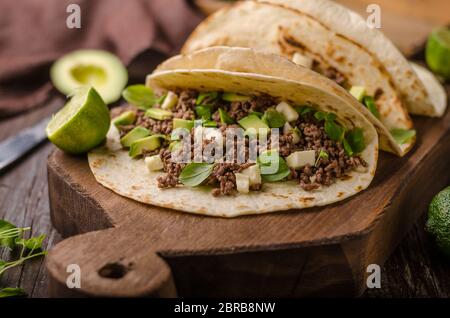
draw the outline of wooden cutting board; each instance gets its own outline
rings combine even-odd
[[[50,295],[55,296],[232,296],[346,296],[359,295],[366,289],[367,266],[371,264],[382,265],[404,235],[424,212],[433,195],[450,183],[450,111],[441,119],[415,118],[418,140],[414,150],[404,159],[380,152],[379,166],[374,180],[367,190],[348,200],[325,207],[256,216],[247,216],[230,219],[197,216],[142,204],[120,196],[97,184],[89,169],[87,158],[67,155],[57,150],[48,158],[48,178],[52,222],[58,231],[67,238],[52,249],[46,259],[50,280]],[[70,274],[66,270],[70,264],[77,264],[81,270],[81,289],[67,289],[66,281]]]

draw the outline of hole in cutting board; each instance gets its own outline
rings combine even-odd
[[[124,277],[128,271],[128,268],[122,264],[116,262],[114,263],[109,263],[103,266],[98,272],[98,273],[101,277],[115,279],[119,279]]]

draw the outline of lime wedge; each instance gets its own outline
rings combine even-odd
[[[428,65],[433,72],[442,76],[449,81],[450,77],[450,29],[446,28],[438,28],[433,31],[430,35],[427,42],[426,51],[426,60]]]
[[[66,152],[74,154],[78,154],[86,152],[98,145],[103,141],[108,131],[110,124],[110,117],[108,108],[100,96],[94,88],[86,87],[77,89],[65,106],[53,116],[46,129],[49,140],[59,148]]]

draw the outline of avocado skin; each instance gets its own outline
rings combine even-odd
[[[429,206],[428,213],[428,219],[426,225],[426,231],[431,234],[434,238],[439,249],[446,257],[450,259],[450,186],[441,191],[434,197]]]

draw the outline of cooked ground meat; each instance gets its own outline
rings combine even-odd
[[[298,180],[300,187],[307,191],[311,191],[323,186],[328,186],[352,170],[360,166],[367,167],[366,162],[358,156],[351,157],[346,154],[342,145],[331,140],[324,131],[324,121],[318,121],[311,112],[300,117],[295,124],[301,132],[300,141],[294,145],[292,132],[284,135],[281,128],[278,146],[279,154],[285,158],[295,151],[315,150],[317,159],[321,149],[328,154],[328,158],[319,158],[314,166],[308,165],[298,170],[291,169],[289,179]],[[270,149],[271,145],[260,144],[259,139],[246,138],[238,142],[233,140],[234,152],[234,163],[216,163],[210,176],[205,180],[204,184],[213,186],[212,194],[216,196],[223,195],[230,195],[236,192],[236,184],[235,173],[240,172],[253,164],[249,159],[250,151],[250,143],[258,148],[258,153],[266,149]],[[214,109],[223,108],[236,122],[252,112],[263,112],[268,108],[277,104],[277,100],[269,96],[258,96],[242,102],[226,102],[220,99],[207,102],[214,104]],[[159,154],[163,163],[163,170],[166,174],[157,178],[158,186],[162,188],[175,187],[180,183],[179,176],[186,164],[172,162],[172,156],[171,151],[167,149],[169,143],[165,142],[160,150],[145,153],[144,156]],[[144,115],[145,111],[132,107],[128,107],[122,111],[133,109],[137,114],[134,124],[118,127],[122,136],[138,125],[144,127],[155,133],[170,134],[172,130],[172,119],[164,120],[155,120]],[[177,90],[178,102],[172,111],[175,118],[195,119],[195,104],[199,92],[189,90]],[[225,125],[220,122],[218,111],[213,114],[212,119],[216,121],[223,138],[223,147],[227,145],[226,134],[227,129],[240,128],[238,124]],[[245,163],[237,163],[237,157],[240,147],[244,148]],[[330,67],[330,75],[340,81],[340,74]],[[203,149],[209,144],[218,142],[214,139],[205,140],[201,143]],[[191,138],[191,160],[195,157],[194,138]],[[251,190],[260,190],[262,185],[252,185]],[[192,137],[194,131],[190,131]],[[115,116],[121,114],[116,112]]]

